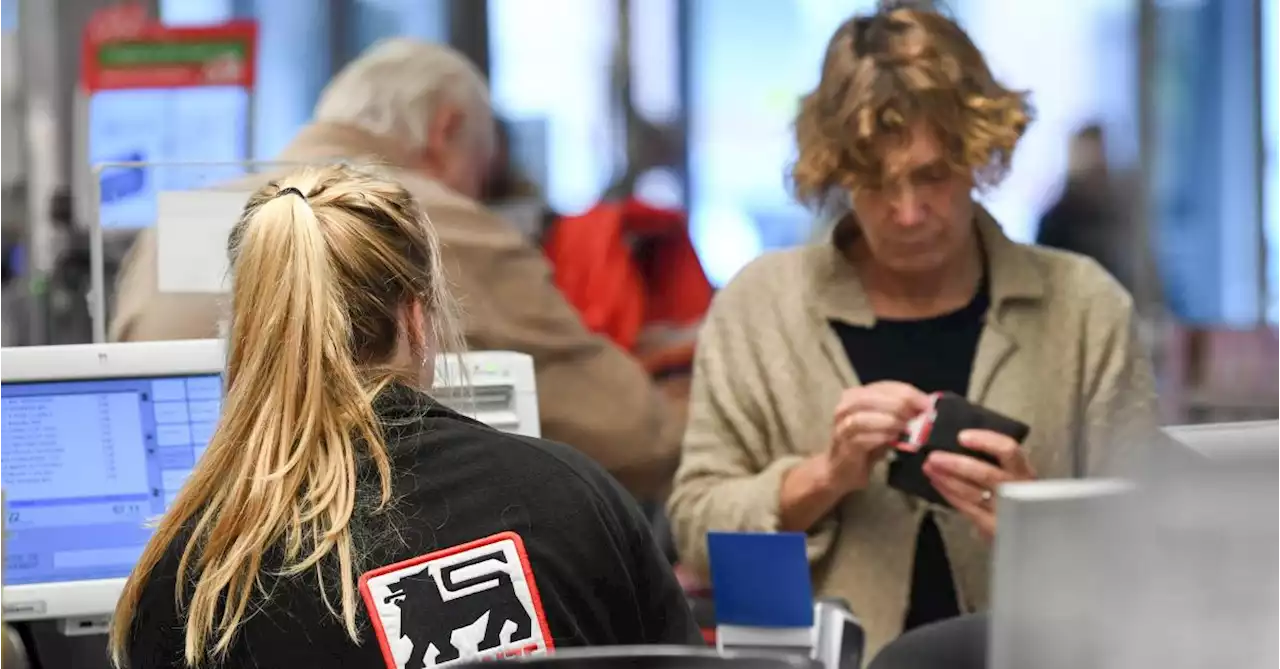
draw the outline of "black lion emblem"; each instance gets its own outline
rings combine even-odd
[[[516,596],[509,573],[498,571],[455,583],[451,577],[457,570],[491,560],[507,563],[506,554],[498,550],[442,569],[440,576],[442,582],[439,586],[427,570],[405,577],[389,585],[392,593],[384,601],[397,604],[401,614],[400,634],[412,641],[413,651],[404,667],[416,669],[424,665],[427,649],[432,644],[438,649],[436,664],[458,659],[460,654],[450,638],[454,631],[475,623],[485,612],[489,614],[484,636],[478,646],[480,652],[500,646],[502,629],[507,621],[515,623],[516,629],[510,641],[530,639],[532,635],[532,621],[526,609]],[[497,584],[488,589],[447,602],[441,598],[441,584],[448,593],[488,582]]]

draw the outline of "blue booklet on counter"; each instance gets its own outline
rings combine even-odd
[[[812,627],[814,601],[804,533],[748,533],[710,532],[708,536],[710,570],[718,625],[761,627]]]

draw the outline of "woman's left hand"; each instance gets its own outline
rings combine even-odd
[[[998,461],[999,467],[969,456],[943,451],[931,452],[923,466],[923,470],[941,495],[972,522],[983,536],[990,540],[996,531],[995,490],[1001,483],[1034,480],[1036,475],[1019,444],[1007,435],[985,430],[967,430],[960,433],[958,442],[965,447],[991,455]]]

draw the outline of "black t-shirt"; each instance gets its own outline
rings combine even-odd
[[[873,327],[858,327],[839,322],[832,323],[861,382],[865,384],[888,380],[907,383],[927,393],[949,391],[962,395],[967,394],[973,360],[989,302],[987,284],[984,280],[972,301],[960,310],[932,318],[913,320],[878,319]],[[959,614],[958,598],[943,540],[932,514],[926,514],[918,532],[908,611],[903,628],[908,629]]]
[[[703,644],[683,593],[634,501],[599,467],[577,451],[559,444],[500,432],[435,404],[426,396],[398,385],[379,396],[375,406],[386,432],[392,462],[394,507],[388,513],[375,513],[379,483],[372,466],[360,465],[356,513],[351,526],[360,561],[356,575],[373,572],[367,585],[386,640],[377,636],[367,603],[359,603],[360,645],[350,639],[339,620],[326,610],[313,572],[293,577],[263,577],[268,597],[252,601],[225,663],[225,667],[385,667],[384,652],[395,654],[397,665],[438,666],[474,647],[484,656],[525,654],[537,648],[629,644]],[[131,669],[183,666],[183,619],[174,608],[175,567],[184,544],[177,540],[152,574],[142,596],[129,645]],[[333,578],[327,578],[331,601],[337,601]],[[270,553],[264,562],[279,564]]]

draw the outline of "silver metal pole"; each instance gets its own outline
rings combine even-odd
[[[1155,67],[1157,56],[1157,10],[1154,0],[1137,0],[1137,51],[1138,71],[1135,100],[1137,115],[1139,188],[1133,193],[1137,243],[1134,278],[1134,299],[1141,313],[1155,321],[1158,330],[1164,318],[1165,303],[1160,285],[1160,272],[1157,259],[1159,238],[1157,212],[1153,202],[1154,172],[1156,158]]]
[[[67,120],[60,104],[62,87],[67,84],[60,76],[58,39],[60,32],[57,0],[22,0],[19,11],[21,26],[18,32],[26,108],[26,122],[28,198],[25,279],[28,291],[28,308],[25,344],[41,344],[48,340],[48,311],[47,288],[56,255],[52,207],[55,193],[67,183],[61,127]]]
[[[107,341],[106,290],[104,254],[104,231],[101,218],[101,181],[102,169],[96,168],[91,171],[89,190],[89,200],[84,208],[91,213],[88,220],[90,235],[90,253],[91,289],[88,298],[94,343],[103,343]]]
[[[1260,330],[1267,327],[1274,296],[1270,293],[1269,276],[1269,253],[1266,227],[1268,217],[1266,195],[1267,164],[1264,110],[1264,98],[1266,69],[1265,62],[1267,46],[1263,38],[1263,21],[1266,17],[1261,0],[1253,0],[1252,9],[1250,38],[1253,44],[1253,119],[1254,150],[1255,189],[1254,208],[1258,214],[1255,232],[1257,254],[1258,302],[1257,325]]]

